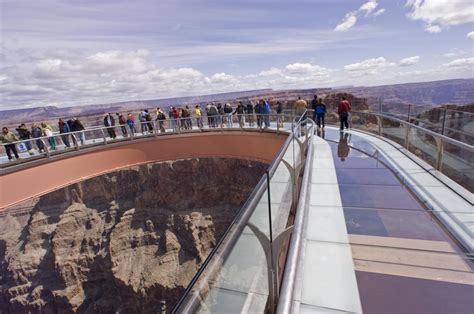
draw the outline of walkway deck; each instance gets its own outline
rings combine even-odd
[[[435,217],[435,211],[442,211],[446,216],[449,209],[459,217],[472,221],[473,209],[469,202],[450,190],[393,146],[372,136],[354,131],[341,133],[336,128],[329,128],[314,140],[314,154],[310,201],[306,222],[304,247],[298,276],[299,290],[295,295],[297,309],[302,312],[342,311],[347,312],[386,313],[467,313],[473,310],[474,281],[473,262],[461,249]],[[424,205],[401,181],[409,182],[414,188],[427,193]],[[438,210],[432,211],[433,206],[438,206]]]

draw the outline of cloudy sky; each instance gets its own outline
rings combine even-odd
[[[471,0],[229,0],[36,0],[0,0],[0,110],[50,105],[60,106],[85,105],[130,100],[150,99],[264,88],[282,89],[357,85],[378,85],[396,83],[474,77],[474,4]]]

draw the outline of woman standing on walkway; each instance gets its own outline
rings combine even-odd
[[[131,135],[134,136],[136,132],[135,127],[135,119],[133,115],[129,112],[127,115],[127,120],[126,122],[130,130]]]
[[[321,98],[318,98],[317,103],[314,110],[315,110],[316,120],[317,126],[319,130],[321,127],[321,121],[323,130],[325,127],[325,119],[326,107]]]
[[[48,137],[48,141],[52,150],[56,150],[56,141],[53,135],[52,127],[49,124],[45,123],[41,123],[42,130],[43,132],[43,136],[44,136]]]

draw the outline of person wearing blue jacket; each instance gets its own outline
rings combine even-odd
[[[317,103],[314,109],[315,110],[316,118],[316,122],[319,130],[321,127],[321,121],[323,130],[325,127],[325,119],[326,107],[321,98],[320,97],[317,101]]]
[[[268,101],[266,100],[262,100],[262,104],[260,108],[262,115],[263,113],[264,128],[266,128],[270,127],[270,115],[272,111],[272,110]]]
[[[66,147],[70,148],[69,134],[71,131],[70,127],[61,117],[58,122],[58,126],[60,134],[61,134],[61,138]]]

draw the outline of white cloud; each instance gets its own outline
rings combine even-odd
[[[442,55],[442,56],[446,58],[450,58],[459,57],[464,55],[468,53],[464,50],[457,48],[451,48],[449,52]]]
[[[466,36],[466,37],[470,39],[474,39],[474,31],[469,32]]]
[[[227,73],[222,72],[221,73],[217,73],[211,76],[211,77],[208,81],[211,83],[227,83],[236,82],[236,78],[234,76],[226,74]]]
[[[445,66],[453,68],[474,68],[474,58],[460,58],[462,59],[457,59],[445,64]]]
[[[382,8],[378,10],[372,15],[376,17],[384,13],[386,11],[384,10],[386,9]]]
[[[471,0],[408,0],[405,5],[411,8],[411,12],[407,15],[410,19],[424,21],[427,25],[425,28],[426,31],[436,33],[447,27],[467,23],[474,21],[473,5]]]
[[[0,92],[2,96],[2,106],[49,105],[56,104],[60,106],[83,105],[98,103],[108,103],[127,100],[151,99],[241,90],[249,90],[259,88],[288,88],[311,87],[316,84],[328,86],[331,81],[330,75],[332,70],[315,64],[307,63],[293,63],[279,68],[274,67],[256,74],[240,75],[233,75],[223,72],[212,73],[207,75],[191,67],[171,68],[163,68],[151,61],[151,57],[146,51],[125,51],[113,50],[93,53],[89,55],[72,54],[63,53],[60,58],[33,60],[5,68],[0,77]]]
[[[286,72],[292,74],[309,74],[309,73],[313,74],[322,73],[326,73],[326,69],[318,65],[314,65],[307,63],[293,63],[295,64],[290,64],[285,67]]]
[[[430,33],[438,33],[442,31],[441,27],[437,25],[433,25],[427,24],[429,25],[426,25],[424,29],[426,29],[424,30]]]
[[[378,4],[376,0],[372,0],[363,4],[359,9],[360,12],[365,11],[366,13],[366,15],[368,15],[377,8]]]
[[[361,74],[374,74],[378,72],[380,70],[387,67],[393,66],[396,64],[388,62],[385,58],[381,57],[377,58],[374,58],[365,60],[358,63],[355,63],[344,66],[345,71],[354,73],[358,75]]]
[[[334,31],[343,32],[347,31],[355,25],[357,21],[358,17],[365,13],[365,17],[372,16],[378,16],[385,12],[385,9],[382,8],[374,12],[374,11],[378,6],[377,0],[369,0],[360,6],[358,10],[347,13],[341,22],[335,27]]]
[[[399,61],[399,65],[402,66],[410,66],[415,64],[419,62],[420,58],[419,56],[413,56],[411,57],[405,58]]]
[[[271,69],[259,72],[259,76],[267,76],[282,75],[282,70],[277,68],[271,68]]]
[[[348,13],[341,22],[341,23],[336,26],[334,30],[338,32],[344,32],[348,30],[356,24],[357,20],[357,18],[353,12],[349,13]]]

